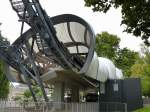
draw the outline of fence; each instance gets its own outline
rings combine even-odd
[[[126,103],[114,102],[101,102],[99,105],[100,108],[99,109],[100,112],[127,112],[127,104]]]
[[[150,98],[143,98],[143,105],[150,105]]]
[[[122,103],[115,103],[117,102],[107,103],[101,102],[100,104],[98,103],[67,103],[58,103],[52,102],[48,103],[38,102],[40,103],[26,102],[27,103],[12,101],[6,101],[2,100],[4,101],[0,101],[0,112],[127,112],[127,109],[126,104]]]

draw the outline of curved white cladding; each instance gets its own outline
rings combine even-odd
[[[123,79],[123,74],[121,69],[117,68],[116,69],[116,73],[117,79]]]
[[[90,77],[100,81],[103,82],[104,82],[108,79],[113,79],[111,80],[118,79],[122,79],[123,77],[122,71],[120,69],[116,68],[112,61],[106,58],[102,57],[97,57],[97,55],[95,52],[94,55],[90,65],[89,64],[89,68],[88,70],[85,74]]]
[[[116,75],[116,68],[112,61],[106,58],[100,57],[99,58],[100,64],[106,65],[105,66],[105,70],[106,68],[108,72],[107,76],[108,74],[108,79],[116,79],[117,78]],[[105,74],[104,73],[104,75],[105,75]]]
[[[85,74],[90,77],[96,79],[97,75],[98,68],[99,64],[98,58],[96,53],[94,53],[94,55],[88,69],[86,73]]]
[[[108,79],[109,75],[109,72],[107,68],[107,65],[106,65],[104,60],[102,59],[104,58],[98,57],[99,65],[98,73],[97,74],[97,78],[96,79],[102,82],[104,82]]]

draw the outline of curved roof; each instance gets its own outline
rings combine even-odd
[[[70,14],[64,14],[62,15],[56,16],[51,18],[52,21],[56,30],[56,34],[58,38],[58,40],[62,42],[69,51],[71,54],[75,55],[83,60],[83,64],[81,69],[80,69],[79,73],[85,73],[87,71],[88,67],[91,62],[94,53],[95,41],[95,35],[92,29],[88,23],[81,18],[77,16]]]

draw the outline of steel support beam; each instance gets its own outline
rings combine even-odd
[[[34,92],[31,85],[31,82],[22,64],[19,64],[20,69],[24,76],[27,82],[27,84],[32,95],[34,101],[37,102],[37,100]]]
[[[49,100],[46,94],[46,91],[45,91],[42,79],[40,78],[40,74],[38,70],[34,61],[33,62],[34,58],[33,60],[33,55],[32,55],[30,46],[28,41],[26,41],[25,44],[27,49],[27,53],[30,63],[32,64],[33,70],[37,78],[38,82],[37,82],[39,85],[43,94],[43,96],[46,102],[49,102]]]

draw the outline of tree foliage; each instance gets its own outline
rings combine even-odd
[[[125,31],[129,33],[131,33],[135,35],[136,36],[141,36],[141,37],[144,41],[146,45],[150,46],[150,41],[148,39],[150,35],[150,0],[83,0],[85,1],[85,5],[89,7],[92,7],[93,11],[98,11],[106,13],[111,7],[112,7],[116,8],[121,7],[122,11],[121,10],[122,16],[122,24],[126,25]]]
[[[141,85],[142,83],[142,92],[144,96],[150,96],[150,77],[146,76],[147,77],[142,77],[141,83],[142,81]]]
[[[142,77],[142,76],[144,73],[145,65],[138,63],[134,64],[131,68],[131,77],[137,78]]]
[[[0,98],[7,98],[9,93],[9,82],[5,74],[4,69],[4,64],[5,64],[0,58]],[[0,47],[6,46],[10,44],[7,39],[2,36],[0,31]]]
[[[40,100],[42,99],[42,92],[40,88],[40,87],[35,86],[34,85],[33,90],[37,98]],[[25,91],[23,95],[24,96],[24,100],[25,98],[28,102],[28,100],[32,100],[32,95],[29,89]]]
[[[115,60],[115,64],[118,65],[116,66],[123,70],[124,75],[128,77],[131,75],[131,69],[130,68],[135,64],[137,55],[138,55],[137,52],[132,51],[126,48],[122,48],[124,49],[119,49],[117,53],[117,56]]]
[[[7,98],[9,93],[9,82],[4,72],[4,67],[3,69],[4,62],[0,60],[0,98]]]
[[[150,57],[149,59],[150,55],[150,49],[147,47],[143,45],[141,47],[142,54],[143,55],[138,57],[136,62],[131,68],[131,77],[141,78],[142,84],[142,89],[143,95],[148,96],[150,96]]]
[[[116,56],[117,51],[119,48],[119,46],[120,38],[119,38],[115,35],[110,34],[107,32],[102,32],[101,34],[97,34],[96,39],[96,51],[98,55],[98,56],[105,57],[110,58],[108,59],[114,60],[114,59]]]
[[[115,64],[118,68],[122,69],[125,76],[130,76],[131,72],[130,69],[133,64],[134,66],[135,60],[136,62],[137,53],[126,48],[120,49],[119,45],[120,41],[120,38],[115,35],[110,34],[106,32],[102,32],[101,34],[97,34],[96,37],[96,51],[98,55],[98,56],[103,57],[105,57],[111,59]]]
[[[131,77],[136,78],[141,78],[141,83],[142,81],[141,85],[142,83],[142,92],[144,96],[150,96],[150,64],[145,63],[141,62],[143,63],[138,63],[134,64],[131,68]],[[137,61],[139,62],[138,59]]]

